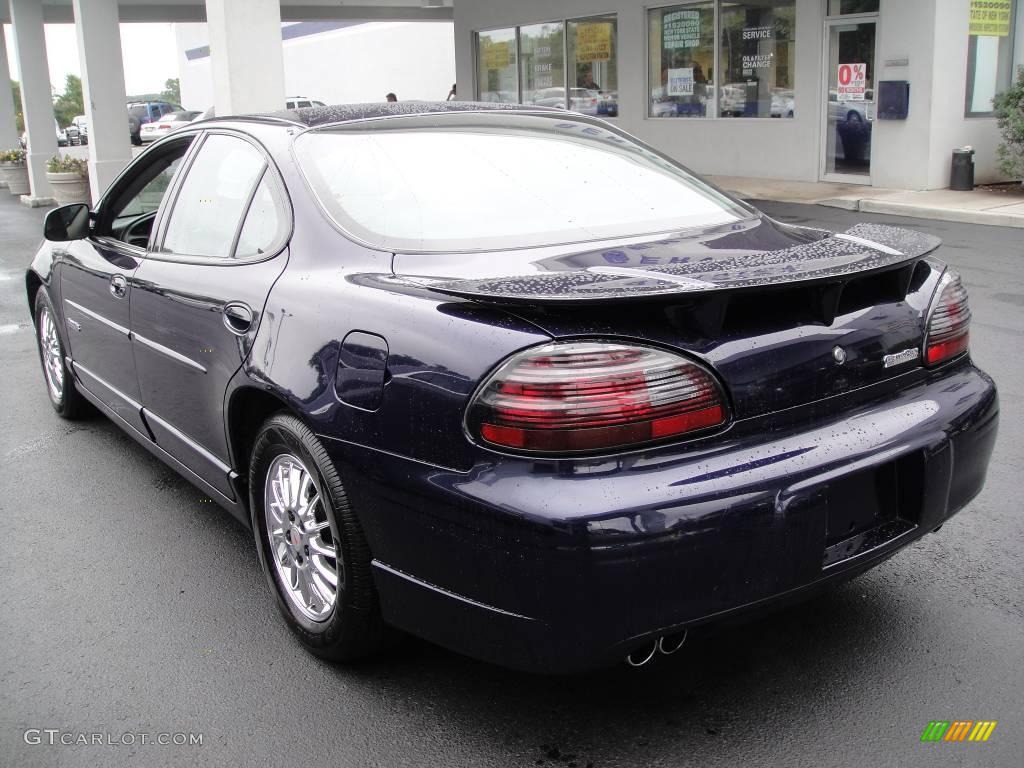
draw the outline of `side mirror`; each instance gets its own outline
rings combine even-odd
[[[83,239],[89,236],[89,218],[90,210],[89,206],[83,203],[74,203],[56,208],[48,212],[44,220],[44,236],[47,241],[62,242]]]

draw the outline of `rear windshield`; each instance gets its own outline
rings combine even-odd
[[[321,205],[342,230],[375,247],[392,251],[447,252],[555,245],[633,236],[724,224],[753,216],[753,212],[703,183],[678,165],[606,125],[585,119],[529,115],[445,113],[439,115],[389,118],[307,131],[295,140],[296,158]]]

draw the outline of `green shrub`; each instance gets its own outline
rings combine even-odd
[[[21,149],[8,150],[0,151],[0,162],[11,163],[24,163],[25,157],[25,151]]]
[[[1011,177],[1017,179],[1024,179],[1024,66],[1018,70],[1016,82],[1006,91],[997,95],[993,101],[994,109],[1003,138],[1003,143],[996,149],[1001,171]]]
[[[50,158],[47,164],[47,171],[51,173],[76,173],[80,176],[84,177],[88,177],[88,167],[86,161],[69,156],[57,154]]]

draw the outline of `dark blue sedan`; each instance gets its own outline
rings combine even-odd
[[[702,181],[674,161],[602,121],[561,111],[449,102],[316,108],[195,123],[155,143],[129,166],[92,210],[77,204],[50,211],[45,241],[25,275],[47,391],[57,414],[72,419],[93,406],[249,527],[284,620],[313,652],[338,661],[360,658],[384,646],[396,628],[481,659],[528,670],[571,671],[622,661],[637,665],[680,649],[689,631],[742,618],[852,578],[941,525],[980,492],[996,434],[998,406],[995,384],[969,359],[969,302],[960,277],[936,258],[939,240],[913,231],[863,224],[841,234],[780,224]]]

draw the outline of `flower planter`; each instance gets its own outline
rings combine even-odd
[[[73,172],[54,173],[47,172],[47,179],[53,191],[53,196],[58,205],[64,205],[72,203],[82,203],[91,204],[91,196],[89,179]]]
[[[0,164],[0,175],[7,184],[8,190],[12,195],[22,195],[30,193],[29,179],[26,165],[23,163],[14,163],[4,162]]]

